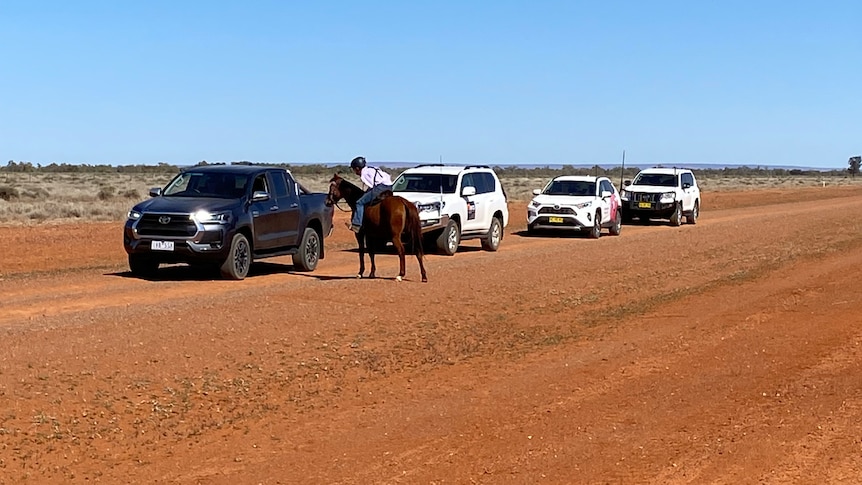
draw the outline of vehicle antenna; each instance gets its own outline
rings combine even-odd
[[[621,177],[620,180],[620,187],[623,187],[624,180],[625,160],[625,155],[626,153],[625,148],[622,153]]]

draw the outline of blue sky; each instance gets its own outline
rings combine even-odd
[[[345,162],[360,154],[372,161],[545,164],[617,163],[625,149],[630,163],[711,163],[845,168],[849,157],[862,152],[862,1],[573,1],[189,1],[7,1],[0,5],[0,162],[112,164],[194,163],[200,161]]]

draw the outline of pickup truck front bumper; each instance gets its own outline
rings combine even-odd
[[[154,231],[146,227],[138,228],[140,220],[134,221],[128,220],[124,228],[124,248],[128,254],[147,254],[160,261],[167,262],[223,261],[227,256],[229,249],[225,243],[231,235],[225,233],[226,227],[217,224],[207,225],[197,223],[189,224],[185,229],[179,230],[175,228],[160,232]],[[183,231],[193,234],[189,235],[178,235]]]

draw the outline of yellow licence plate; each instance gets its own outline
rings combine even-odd
[[[638,205],[639,208],[649,208],[651,207],[651,203],[649,202],[639,202]]]
[[[555,217],[551,216],[550,218],[549,216],[549,223],[563,223],[564,221],[565,220],[561,217]]]

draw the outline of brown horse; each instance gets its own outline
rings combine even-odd
[[[391,241],[398,253],[400,264],[400,271],[396,280],[401,281],[405,274],[405,246],[401,236],[405,234],[416,255],[421,272],[422,282],[427,282],[423,259],[421,224],[417,208],[414,204],[399,196],[389,195],[384,197],[378,202],[373,202],[365,206],[362,228],[356,235],[359,251],[360,266],[358,276],[362,277],[365,270],[364,255],[367,247],[371,263],[369,278],[376,278],[375,251],[377,247]],[[355,212],[358,199],[364,194],[362,189],[336,174],[331,178],[326,204],[334,205],[343,198]]]

